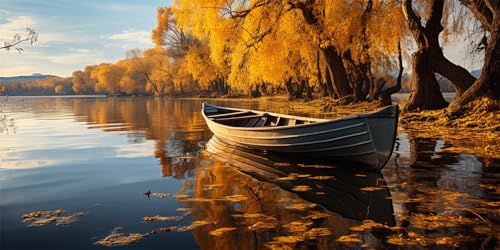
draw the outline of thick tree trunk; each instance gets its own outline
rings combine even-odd
[[[481,96],[486,96],[498,100],[500,99],[500,40],[500,5],[495,14],[493,21],[491,25],[492,29],[485,52],[484,64],[481,71],[481,75],[469,89],[463,93],[463,95],[453,101],[448,110],[451,115],[458,115],[463,106],[469,102]]]
[[[326,61],[327,68],[329,72],[330,81],[332,84],[335,93],[337,97],[341,98],[352,94],[352,90],[349,84],[346,71],[343,64],[341,55],[338,51],[333,45],[320,48],[320,49]],[[289,3],[293,8],[297,8],[301,10],[304,18],[307,23],[312,26],[318,26],[320,22],[317,17],[318,17],[317,13],[314,13],[315,0],[308,0],[304,2],[300,1],[290,1]]]
[[[328,90],[326,85],[323,81],[322,72],[321,73],[320,52],[318,48],[316,55],[316,65],[318,84],[319,93],[319,97],[324,97],[329,95]]]
[[[304,101],[311,101],[313,99],[312,95],[312,91],[310,86],[309,85],[309,80],[307,79],[302,81],[304,82],[303,83],[305,87],[305,94]]]
[[[421,29],[425,38],[429,51],[431,65],[434,71],[445,77],[455,85],[456,91],[456,95],[459,96],[473,84],[476,78],[471,75],[469,71],[460,66],[453,63],[445,57],[439,42],[439,34],[443,31],[443,27],[441,23],[442,15],[443,15],[444,1],[440,0],[433,0],[431,14],[425,28]]]
[[[294,98],[302,98],[303,96],[303,92],[305,88],[305,82],[302,80],[301,79],[297,85],[297,87],[294,91],[293,94]]]
[[[340,98],[347,96],[352,94],[352,89],[349,85],[346,69],[344,67],[341,55],[340,55],[335,47],[331,46],[327,46],[326,48],[320,48],[326,60],[327,69],[328,69],[331,80],[335,94]]]
[[[293,96],[294,91],[292,85],[292,79],[290,78],[286,80],[284,86],[285,84],[286,93],[287,91],[288,100],[293,100],[294,98],[294,94]]]
[[[431,67],[429,64],[429,55],[424,51],[418,51],[413,54],[413,81],[412,86],[413,90],[409,99],[404,108],[405,111],[420,110],[425,110],[440,109],[446,107],[448,103],[444,99],[442,94],[440,91],[439,86]]]
[[[418,17],[414,14],[412,7],[412,0],[403,0],[402,6],[404,14],[418,46],[418,51],[413,54],[413,68],[412,93],[404,108],[407,111],[415,110],[438,109],[446,107],[447,103],[442,95],[432,67],[432,55],[429,43],[429,33],[436,38],[443,29],[440,22],[442,16],[443,0],[432,0],[432,9],[430,17],[427,21],[427,27],[423,28]]]
[[[329,96],[333,98],[339,98],[337,94],[335,93],[332,81],[332,77],[330,76],[330,72],[326,67],[325,72],[325,81],[328,93]]]

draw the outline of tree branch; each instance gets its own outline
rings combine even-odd
[[[14,49],[21,53],[24,49],[16,46],[20,44],[29,41],[31,45],[37,41],[38,39],[38,33],[33,30],[34,29],[28,28],[26,29],[28,33],[23,39],[19,34],[14,35],[14,38],[9,42],[4,42],[4,46],[0,46],[0,50],[4,49],[7,51]]]

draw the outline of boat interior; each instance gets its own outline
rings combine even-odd
[[[204,111],[208,118],[218,123],[230,126],[245,127],[267,127],[288,126],[292,126],[302,124],[307,124],[314,123],[314,121],[304,119],[300,119],[284,117],[273,115],[263,112],[255,112],[247,110],[239,110],[219,109],[215,107],[210,106],[206,107]]]

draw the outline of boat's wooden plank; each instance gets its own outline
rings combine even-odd
[[[311,145],[320,144],[331,142],[344,140],[355,137],[359,137],[364,135],[368,135],[368,131],[361,131],[363,132],[349,134],[347,135],[339,136],[322,140],[309,141],[292,143],[254,143],[246,141],[245,140],[244,144],[252,146],[261,147],[295,147],[307,145]],[[219,135],[223,138],[225,138],[230,139],[230,135]],[[371,142],[371,139],[368,139],[368,142]],[[352,147],[349,145],[345,147]],[[337,148],[343,148],[343,146],[339,147]]]
[[[351,129],[359,127],[365,126],[365,122],[358,122],[360,123],[355,123],[350,125],[346,125],[342,127],[338,127],[330,129],[315,131],[314,132],[302,133],[287,135],[283,135],[279,136],[275,135],[271,136],[255,136],[243,135],[231,134],[231,137],[239,138],[244,139],[251,139],[268,140],[285,139],[296,138],[313,136],[321,134],[325,134],[333,132]],[[268,124],[265,126],[275,126],[277,125]],[[269,117],[269,120],[271,120],[272,117]]]
[[[220,114],[207,116],[209,118],[219,118],[233,116],[239,115],[253,113],[249,111],[239,111],[241,112],[236,112]]]
[[[231,121],[247,119],[253,118],[264,117],[265,115],[260,114],[258,115],[241,116],[236,117],[224,118],[217,118],[213,120],[215,121]]]

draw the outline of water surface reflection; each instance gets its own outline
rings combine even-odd
[[[305,160],[299,162],[272,155],[264,155],[226,145],[213,139],[200,114],[201,101],[140,98],[11,98],[5,112],[16,121],[16,133],[1,134],[7,143],[0,145],[2,202],[2,248],[40,248],[40,243],[48,249],[63,248],[73,245],[85,249],[121,225],[128,232],[144,233],[159,227],[170,226],[178,229],[156,234],[128,247],[140,249],[170,246],[210,249],[251,249],[272,248],[327,249],[349,247],[372,247],[433,246],[471,248],[498,246],[499,202],[499,158],[484,159],[450,150],[454,145],[439,138],[420,138],[408,131],[400,131],[394,155],[381,174],[357,169],[344,169],[331,163],[313,164]],[[70,210],[84,209],[89,212],[80,222],[63,228],[27,228],[19,222],[21,213],[39,209],[53,210],[59,207]],[[187,211],[191,214],[177,222],[141,222],[142,216],[161,215],[175,215]],[[274,110],[271,102],[220,102],[218,104],[283,112],[288,110]],[[166,199],[153,198],[149,200],[140,194],[148,190],[170,194]],[[193,221],[204,222],[202,226],[191,227],[192,232],[182,232],[179,227],[191,225]],[[33,245],[22,241],[26,235],[34,239]],[[28,161],[44,162],[34,166],[28,166]],[[67,236],[67,240],[60,240],[61,233]]]

